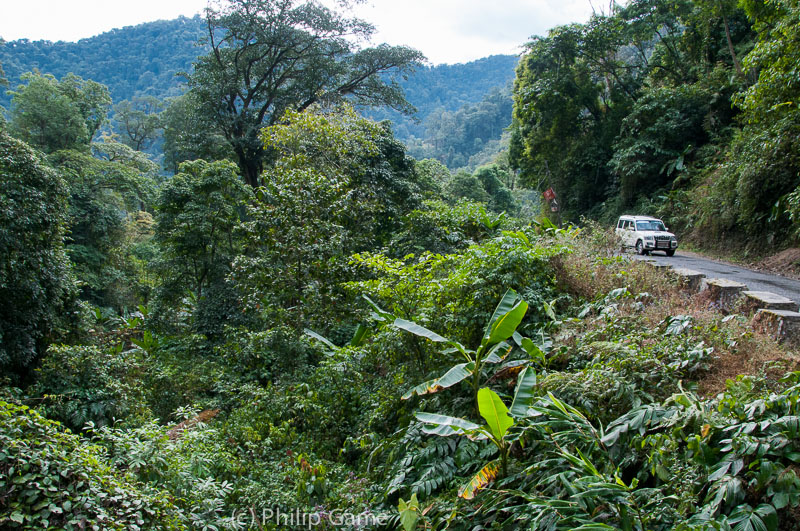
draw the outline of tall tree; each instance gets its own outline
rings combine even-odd
[[[215,160],[232,159],[234,156],[226,139],[217,129],[212,121],[201,112],[200,105],[194,93],[190,92],[170,100],[168,106],[163,112],[161,118],[163,129],[164,142],[163,146],[164,156],[164,169],[178,174],[180,163],[200,159],[207,160]]]
[[[107,117],[112,101],[108,87],[102,84],[89,79],[85,80],[75,74],[69,73],[60,79],[60,89],[75,105],[84,121],[87,132],[86,143],[91,143],[101,126],[107,122]]]
[[[164,280],[157,295],[158,299],[172,306],[189,292],[193,293],[197,300],[195,324],[201,332],[212,333],[220,330],[226,322],[236,314],[236,304],[231,296],[232,286],[226,281],[233,259],[242,252],[241,232],[237,229],[241,224],[242,206],[252,201],[252,190],[239,179],[236,165],[229,161],[206,162],[201,159],[180,164],[178,174],[164,184],[157,205],[156,240],[162,251],[156,267]]]
[[[0,370],[5,374],[22,374],[32,364],[72,313],[69,309],[76,291],[64,245],[67,216],[68,187],[58,174],[44,165],[30,147],[0,131],[0,302]]]
[[[163,109],[163,102],[154,96],[145,96],[143,97],[135,97],[131,100],[124,100],[114,106],[114,119],[121,134],[123,143],[137,151],[141,151],[148,148],[158,137],[162,122],[160,114]]]
[[[8,84],[2,65],[0,62],[0,87],[6,87]],[[4,107],[0,104],[0,128],[4,127],[6,122],[5,117],[5,111]],[[5,45],[5,41],[0,37],[0,48]]]
[[[5,77],[5,75],[4,71],[2,67],[2,63],[0,63],[0,86],[5,86],[9,83]],[[1,38],[0,39],[0,47],[4,46],[5,45],[5,41]]]
[[[187,77],[191,89],[205,112],[231,145],[241,172],[248,184],[257,187],[267,154],[258,134],[263,126],[276,124],[287,110],[302,111],[316,102],[348,98],[360,105],[387,105],[407,111],[410,107],[394,77],[387,80],[386,74],[406,74],[424,58],[420,52],[407,47],[382,45],[371,48],[358,49],[354,43],[368,40],[374,31],[374,26],[358,19],[345,17],[313,1],[283,0],[230,0],[207,9],[207,43],[212,51],[196,61],[193,73]],[[340,4],[347,5],[351,0],[343,0]]]
[[[103,85],[90,80],[85,80],[73,74],[68,74],[59,81],[53,76],[35,72],[22,75],[22,79],[26,84],[18,86],[17,90],[12,92],[12,131],[23,140],[49,153],[62,149],[79,148],[88,149],[89,144],[99,128],[106,120],[111,101],[108,89]]]
[[[405,155],[404,146],[394,139],[390,129],[360,117],[350,106],[342,106],[331,112],[315,106],[302,113],[288,112],[284,123],[264,129],[263,142],[277,153],[275,162],[267,171],[269,177],[251,205],[243,230],[247,244],[245,253],[235,261],[233,278],[249,308],[262,308],[261,313],[289,312],[296,317],[290,320],[300,329],[313,323],[304,320],[313,314],[324,330],[337,318],[336,312],[323,309],[336,307],[342,294],[340,283],[352,279],[352,271],[346,258],[352,254],[385,246],[401,224],[403,216],[419,207],[423,188],[414,169],[413,160]]]
[[[68,227],[70,237],[67,246],[74,272],[81,285],[81,297],[93,304],[120,310],[133,307],[143,302],[136,294],[138,281],[129,271],[131,263],[126,247],[126,239],[132,224],[140,212],[151,206],[156,190],[157,165],[147,159],[145,155],[104,137],[104,141],[91,145],[93,153],[75,150],[63,150],[49,155],[48,160],[66,180],[69,187]]]
[[[606,198],[611,178],[605,165],[611,154],[610,146],[619,129],[620,121],[632,104],[638,85],[635,68],[626,62],[615,59],[617,49],[623,40],[623,30],[608,22],[593,19],[588,25],[576,24],[554,28],[547,37],[535,39],[527,45],[527,53],[520,62],[514,89],[514,121],[512,127],[512,166],[521,170],[520,182],[528,186],[542,189],[552,186],[563,200],[562,207],[569,212],[582,212]]]

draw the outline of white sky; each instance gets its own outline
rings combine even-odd
[[[409,45],[423,52],[432,64],[467,62],[494,54],[516,54],[531,35],[543,35],[554,26],[571,22],[586,22],[592,10],[590,0],[367,0],[355,10],[354,14],[374,24],[378,29],[372,44],[383,43]],[[34,40],[71,41],[93,36],[109,30],[161,19],[172,19],[180,15],[191,16],[202,11],[208,0],[0,0],[0,36],[8,41],[23,38]],[[598,9],[604,0],[595,0]],[[334,0],[322,0],[331,6]]]

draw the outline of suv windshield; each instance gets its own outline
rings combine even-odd
[[[656,220],[652,220],[650,221],[636,221],[636,227],[637,231],[666,231],[663,222]]]

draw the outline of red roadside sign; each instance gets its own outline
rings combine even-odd
[[[544,192],[543,193],[544,198],[549,201],[552,201],[557,196],[551,186]]]

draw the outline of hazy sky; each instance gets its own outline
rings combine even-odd
[[[544,35],[549,28],[559,24],[587,21],[592,9],[588,0],[367,0],[354,11],[356,15],[374,24],[378,30],[372,43],[384,42],[409,45],[422,51],[432,64],[466,62],[493,54],[515,54],[531,35]],[[180,15],[191,16],[202,11],[208,0],[0,0],[0,37],[10,41],[21,38],[74,41],[113,29],[155,20],[175,18]],[[328,5],[334,0],[323,0]],[[599,8],[602,0],[594,5]]]

